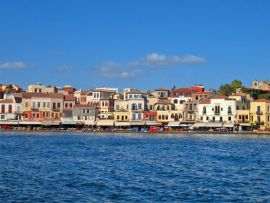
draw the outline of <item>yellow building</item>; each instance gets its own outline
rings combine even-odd
[[[129,111],[121,110],[117,110],[119,111],[115,111],[114,114],[114,122],[116,127],[125,127],[130,126],[129,120],[130,116],[130,112]]]
[[[256,100],[251,102],[250,107],[250,120],[251,124],[255,125],[261,130],[270,130],[270,100],[260,99],[261,100]]]

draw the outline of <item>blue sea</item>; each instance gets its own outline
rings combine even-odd
[[[81,134],[49,133],[6,133],[0,132],[0,202],[6,203],[11,202],[125,202],[270,202],[270,136],[209,135],[170,135],[160,134],[156,135],[142,134]]]

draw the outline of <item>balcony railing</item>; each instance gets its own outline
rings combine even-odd
[[[263,115],[263,112],[259,111],[257,111],[256,114],[259,115]]]
[[[220,112],[214,112],[215,115],[220,115]]]

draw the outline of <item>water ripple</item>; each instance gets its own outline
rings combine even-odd
[[[12,133],[8,134],[2,133],[0,137],[0,202],[129,202],[161,202],[165,201],[172,202],[270,202],[270,137],[241,137],[229,135],[218,136],[214,135],[191,136],[183,135],[157,136],[135,135],[94,135],[20,134]]]

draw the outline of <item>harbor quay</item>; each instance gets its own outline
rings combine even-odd
[[[15,84],[0,84],[0,125],[2,130],[73,130],[96,131],[119,131],[164,132],[186,131],[215,132],[270,132],[270,81],[252,81],[251,86],[240,86],[229,92],[223,91],[221,87],[220,90],[208,90],[202,85],[195,85],[188,87],[157,88],[152,91],[145,91],[132,88],[126,88],[120,91],[118,88],[112,88],[104,87],[86,90],[77,89],[71,86],[58,87],[39,84],[30,85],[24,90],[19,86]]]

